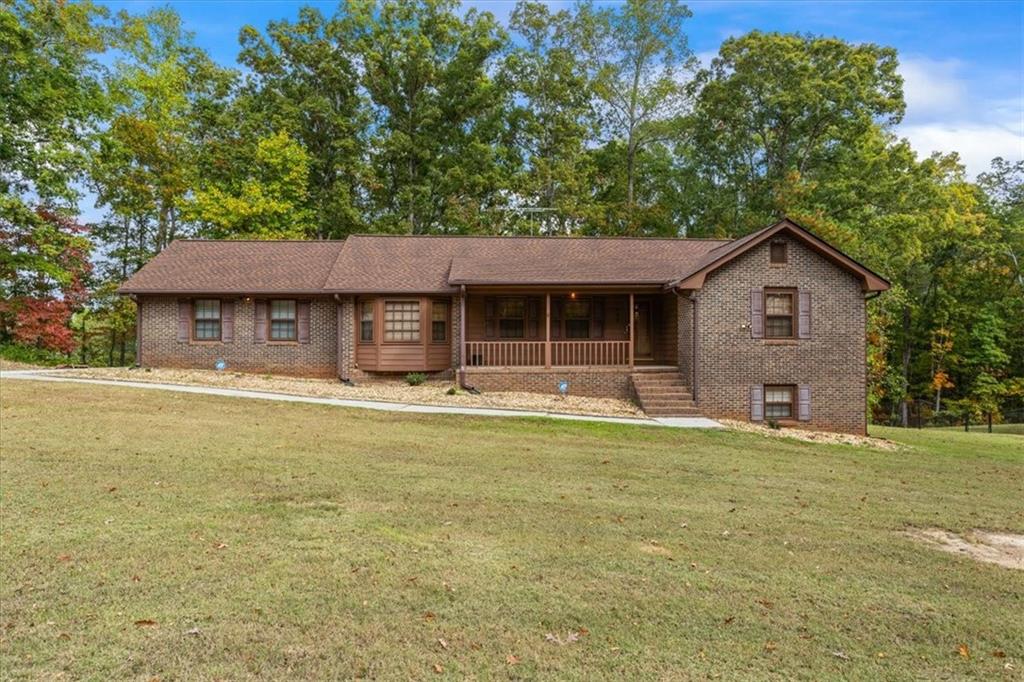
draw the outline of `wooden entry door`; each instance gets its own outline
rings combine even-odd
[[[653,360],[653,340],[651,306],[651,300],[636,300],[634,304],[633,320],[634,330],[634,359],[639,360]]]

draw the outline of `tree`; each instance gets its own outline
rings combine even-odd
[[[156,253],[187,230],[181,215],[189,194],[198,182],[199,143],[196,128],[200,113],[228,95],[235,75],[214,65],[205,53],[193,46],[191,35],[182,29],[180,17],[172,10],[162,7],[139,17],[121,11],[110,31],[110,39],[120,55],[105,82],[113,110],[109,125],[100,136],[92,167],[92,178],[99,204],[110,208],[109,227],[119,226],[125,231],[121,243],[135,241],[138,254]]]
[[[520,39],[503,61],[501,76],[516,103],[509,107],[509,136],[523,169],[516,176],[515,190],[532,211],[541,213],[538,221],[546,232],[572,231],[585,218],[591,198],[593,163],[586,146],[596,129],[592,104],[593,91],[585,60],[591,27],[581,17],[564,10],[552,13],[547,5],[529,0],[520,0],[511,15],[510,26]]]
[[[285,133],[281,132],[259,141],[245,175],[236,182],[237,189],[213,186],[197,191],[187,213],[204,226],[204,235],[216,238],[302,239],[317,236],[312,211],[307,208],[310,159],[302,147]]]
[[[0,296],[0,339],[69,354],[74,346],[68,323],[73,312],[84,304],[87,297],[87,280],[93,268],[89,260],[90,246],[85,227],[57,212],[38,207],[31,230],[0,227],[0,277],[3,284]]]
[[[600,105],[602,125],[610,138],[623,142],[626,190],[625,201],[627,216],[632,217],[636,194],[637,159],[641,151],[650,144],[671,138],[672,120],[683,114],[687,105],[686,77],[696,64],[682,26],[693,13],[677,0],[627,0],[622,6],[595,11],[587,5],[583,11],[595,17],[597,24],[594,57],[594,87]]]
[[[705,186],[704,195],[694,208],[704,213],[703,222],[732,234],[743,234],[788,210],[779,200],[785,186],[795,180],[813,180],[820,173],[828,173],[837,157],[869,135],[899,121],[905,108],[895,50],[870,44],[852,45],[839,39],[755,32],[725,41],[709,67],[699,71],[692,87],[697,99],[692,119],[694,162]]]
[[[343,19],[353,27],[364,72],[362,85],[371,99],[373,114],[368,190],[371,200],[370,219],[380,230],[416,234],[443,231],[468,231],[479,225],[481,211],[503,186],[505,177],[499,159],[505,151],[496,143],[502,130],[505,95],[489,74],[508,38],[490,13],[470,9],[459,17],[454,0],[387,0],[379,6],[368,2],[351,2]]]
[[[247,140],[259,140],[283,130],[300,143],[308,157],[307,201],[316,237],[342,237],[365,228],[363,199],[364,163],[369,113],[360,89],[360,74],[357,66],[352,22],[343,16],[328,21],[313,7],[301,7],[297,22],[279,21],[269,23],[265,35],[246,25],[240,34],[241,52],[238,60],[252,71],[235,105],[238,128]]]

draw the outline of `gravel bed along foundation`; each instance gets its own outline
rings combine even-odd
[[[499,392],[476,395],[460,390],[454,396],[446,393],[456,385],[451,381],[433,381],[417,386],[411,386],[400,380],[380,380],[347,387],[336,380],[299,378],[206,370],[115,368],[64,369],[59,375],[88,378],[206,386],[264,391],[308,396],[420,404],[531,410],[586,415],[644,418],[644,413],[633,403],[618,399],[547,395],[521,392]]]
[[[863,447],[870,447],[887,450],[901,450],[904,446],[885,439],[849,434],[829,432],[804,430],[786,427],[778,429],[774,429],[757,424],[725,419],[717,419],[726,427],[735,430],[760,434],[767,437],[789,438],[807,442],[851,445]]]

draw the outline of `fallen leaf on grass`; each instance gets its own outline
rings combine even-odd
[[[225,549],[229,546],[228,545],[224,543],[217,543],[214,547],[214,548],[220,550]]]
[[[849,655],[842,651],[832,651],[832,655],[837,658],[848,661],[851,660]]]
[[[444,672],[444,670],[442,665],[438,663],[434,663],[433,668],[434,672],[439,674]]]
[[[962,658],[970,658],[970,652],[969,647],[965,644],[960,644],[957,650],[959,654]]]
[[[728,625],[732,623],[736,617],[732,616],[731,616],[725,619],[724,619],[723,623],[724,625]]]
[[[435,620],[436,615],[432,612],[427,611],[423,615],[424,620],[429,621]]]
[[[992,656],[998,658],[1005,658],[1006,655],[1004,651],[1000,650],[995,650],[992,652]]]
[[[506,658],[506,662],[510,665],[516,665],[520,662],[520,658],[513,654],[509,654]]]
[[[771,641],[767,641],[764,645],[764,650],[768,652],[774,651],[775,650],[777,646],[775,642]]]
[[[71,561],[72,558],[70,554],[62,554],[57,557],[58,561],[63,562],[67,562]]]
[[[201,632],[199,628],[197,627],[193,627],[185,632],[185,634],[195,636],[199,635]]]
[[[447,642],[444,638],[438,638],[438,643],[442,648],[448,650],[449,646]]]
[[[157,625],[157,621],[150,619],[140,619],[142,620],[137,620],[133,623],[139,627],[153,627]]]

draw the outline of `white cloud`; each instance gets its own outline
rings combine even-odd
[[[969,107],[968,84],[960,74],[962,64],[956,60],[937,60],[920,57],[904,57],[900,59],[899,71],[904,80],[904,94],[907,106],[906,116],[908,120],[932,120],[937,117],[966,111]]]
[[[964,63],[954,59],[939,60],[918,56],[902,56],[899,69],[904,79],[904,93],[907,105],[906,114],[896,132],[907,139],[922,158],[934,152],[958,152],[971,178],[988,169],[992,158],[999,156],[1012,160],[1024,159],[1024,95],[1006,98],[1007,93],[1021,92],[1019,76],[968,69]],[[1003,99],[991,97],[997,91]]]
[[[902,125],[897,132],[908,140],[922,158],[936,151],[946,153],[957,151],[971,178],[989,169],[991,160],[998,156],[1014,161],[1024,159],[1024,133],[1018,124],[1017,131],[995,123],[963,122],[942,122]]]

